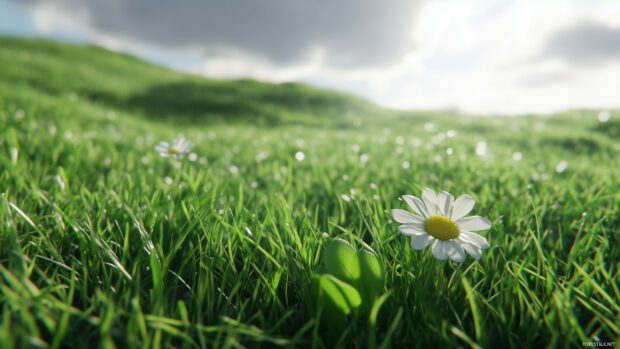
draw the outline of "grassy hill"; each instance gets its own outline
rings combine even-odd
[[[71,45],[39,40],[28,41],[8,38],[0,38],[0,63],[3,67],[0,77],[4,94],[43,94],[48,97],[74,96],[98,105],[127,110],[149,119],[160,118],[194,122],[233,121],[273,124],[287,121],[321,123],[335,117],[341,119],[354,116],[360,117],[376,116],[385,112],[370,103],[355,97],[339,93],[321,90],[295,83],[272,84],[251,80],[237,80],[233,81],[211,80],[171,71],[144,62],[130,56],[112,52],[96,47]]]
[[[2,37],[0,45],[0,345],[6,347],[304,347],[472,347],[581,347],[585,341],[617,341],[620,334],[620,237],[619,111],[611,111],[609,120],[601,123],[598,110],[572,111],[549,116],[532,115],[512,118],[467,117],[450,112],[393,112],[353,97],[297,84],[270,84],[254,81],[216,81],[178,73],[100,48]],[[413,251],[390,214],[392,208],[407,208],[401,194],[419,195],[423,187],[470,195],[477,201],[472,214],[488,217],[493,227],[481,233],[491,245],[478,262],[468,257],[462,264],[436,260],[430,250]],[[387,275],[374,322],[366,314],[350,315],[344,328],[337,332],[313,311],[311,277],[320,270],[325,246],[336,237],[374,251]],[[163,158],[153,150],[156,143],[183,135],[196,146],[183,160]]]

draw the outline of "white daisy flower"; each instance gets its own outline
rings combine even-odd
[[[175,140],[168,142],[163,141],[155,146],[155,150],[160,156],[165,157],[169,157],[177,159],[181,158],[191,151],[193,147],[193,143],[182,137]]]
[[[400,209],[392,209],[393,220],[403,224],[397,229],[403,234],[411,237],[411,247],[416,250],[421,250],[431,245],[434,257],[440,260],[445,260],[449,258],[457,262],[462,262],[465,258],[465,251],[477,261],[481,256],[483,250],[489,247],[488,241],[483,237],[473,232],[491,228],[491,222],[486,218],[478,216],[464,217],[474,208],[475,200],[468,195],[464,194],[455,199],[450,193],[443,191],[437,195],[434,191],[426,188],[422,191],[421,199],[411,195],[401,196],[416,214]]]

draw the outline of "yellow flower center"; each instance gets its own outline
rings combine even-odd
[[[459,230],[457,225],[450,219],[444,216],[435,215],[430,217],[426,219],[425,224],[425,229],[428,234],[440,240],[450,240],[459,237]]]
[[[179,154],[180,152],[180,150],[176,147],[169,147],[167,150],[168,154],[175,155],[175,154]]]

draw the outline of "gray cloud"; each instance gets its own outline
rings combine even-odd
[[[315,47],[325,48],[327,65],[342,67],[350,65],[357,67],[382,65],[396,61],[412,48],[411,30],[420,1],[404,0],[377,1],[373,0],[255,0],[169,0],[21,0],[29,7],[41,5],[52,6],[83,21],[91,28],[102,33],[156,45],[165,49],[189,48],[198,49],[207,54],[235,50],[259,56],[275,63],[294,63],[302,60]]]
[[[542,56],[547,57],[557,57],[574,64],[581,65],[596,65],[612,61],[616,62],[620,57],[620,28],[612,28],[592,22],[583,22],[576,25],[566,28],[555,35],[549,40],[542,52]]]

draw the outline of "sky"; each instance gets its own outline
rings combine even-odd
[[[620,108],[620,1],[614,0],[408,0],[141,0],[0,0],[0,35],[43,37],[79,43],[94,43],[113,50],[126,52],[175,69],[215,78],[233,78],[248,77],[275,82],[300,81],[317,86],[353,93],[387,107],[402,109],[456,109],[473,114],[503,114],[548,113],[577,108],[605,109]]]

